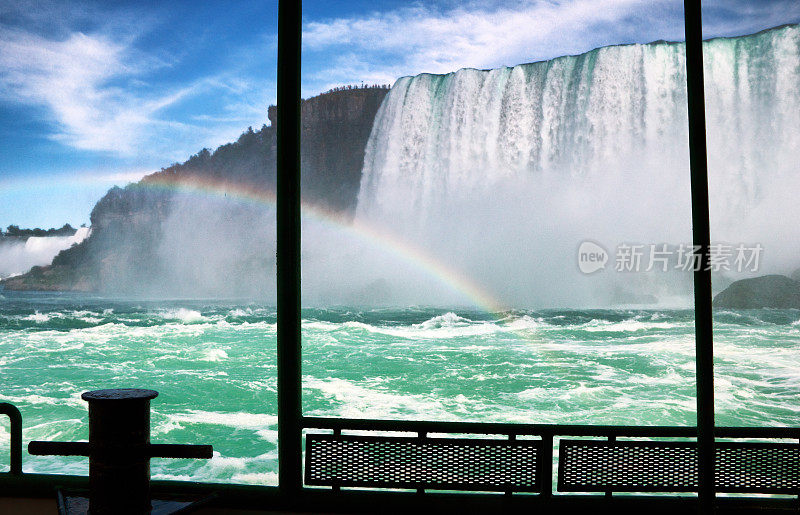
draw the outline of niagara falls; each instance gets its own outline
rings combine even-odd
[[[555,42],[551,48],[518,26],[506,50],[481,53],[485,40],[504,43],[506,36],[479,23],[480,13],[500,17],[507,11],[465,4],[457,9],[385,6],[347,15],[317,6],[304,18],[303,99],[299,104],[300,268],[303,416],[354,419],[694,427],[697,422],[695,295],[692,266],[693,220],[686,51],[680,13],[665,7],[663,25],[623,2],[618,12],[588,14],[594,34],[584,40],[565,3],[534,2],[536,16],[564,15],[563,36],[536,26]],[[0,262],[0,399],[22,410],[25,440],[83,441],[90,438],[82,392],[104,388],[148,388],[160,392],[149,421],[154,442],[214,443],[211,460],[153,460],[152,479],[260,485],[278,485],[278,204],[282,177],[275,33],[225,31],[235,49],[224,54],[204,31],[187,21],[185,39],[163,27],[116,36],[117,25],[91,30],[77,21],[54,32],[22,17],[18,25],[1,19],[0,52],[17,57],[0,57],[0,115],[16,133],[0,155]],[[711,240],[715,422],[718,426],[797,427],[800,414],[800,212],[800,9],[777,1],[782,6],[746,24],[747,6],[711,11],[702,45]],[[88,475],[88,459],[24,454],[24,473]],[[454,47],[418,49],[403,29],[439,31]],[[10,426],[0,422],[0,472],[9,471]],[[68,234],[29,228],[66,225]]]

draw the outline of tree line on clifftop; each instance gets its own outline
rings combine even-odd
[[[391,88],[391,85],[387,84],[362,84],[360,85],[352,85],[340,86],[330,89],[322,94],[327,94],[342,91],[354,90],[363,89],[385,89],[387,90]]]
[[[0,240],[4,238],[26,239],[32,237],[59,237],[72,236],[78,231],[68,223],[58,229],[52,228],[45,230],[40,228],[28,229],[22,229],[17,225],[9,225],[4,233],[0,228]]]

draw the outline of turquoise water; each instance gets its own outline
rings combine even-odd
[[[306,414],[353,417],[553,423],[688,425],[694,424],[694,330],[691,310],[563,310],[513,311],[492,315],[468,309],[448,308],[363,309],[351,308],[304,309],[304,410]],[[274,307],[248,302],[220,301],[126,301],[77,295],[3,293],[0,299],[0,400],[16,404],[24,414],[24,440],[80,440],[88,437],[86,404],[79,397],[84,390],[114,387],[145,387],[161,392],[153,402],[152,441],[214,444],[215,456],[211,461],[153,460],[154,477],[262,484],[276,484],[276,315]],[[800,386],[800,310],[717,311],[716,316],[716,392],[718,425],[798,425]],[[25,455],[24,468],[29,472],[86,474],[87,459],[36,457]],[[8,431],[5,419],[0,425],[0,459],[7,468]]]

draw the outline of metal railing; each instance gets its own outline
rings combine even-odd
[[[416,433],[417,437],[423,439],[432,433],[472,435],[490,435],[503,436],[513,441],[519,436],[529,436],[542,438],[542,452],[537,471],[541,476],[539,498],[546,499],[553,495],[553,455],[556,439],[563,437],[585,437],[604,438],[611,442],[621,438],[642,438],[653,439],[666,438],[697,439],[697,428],[690,426],[624,426],[531,424],[433,421],[413,421],[311,417],[302,417],[302,428],[309,430],[330,430],[336,435],[341,435],[343,431]],[[800,427],[716,427],[715,439],[761,439],[800,440]]]
[[[22,417],[18,408],[11,404],[7,403],[0,403],[0,414],[8,416],[10,420],[10,473],[16,475],[22,475]]]
[[[355,512],[366,503],[390,502],[395,506],[410,510],[434,506],[451,509],[480,506],[487,510],[500,508],[522,513],[530,510],[531,505],[586,510],[600,502],[608,502],[621,512],[634,513],[647,509],[681,510],[690,508],[700,501],[683,492],[655,498],[643,492],[632,497],[613,495],[576,495],[558,490],[554,481],[556,464],[560,467],[561,463],[553,458],[560,441],[570,437],[605,439],[612,442],[618,439],[684,439],[696,443],[697,428],[688,426],[610,426],[383,420],[303,417],[298,424],[310,434],[321,431],[342,435],[353,432],[384,432],[411,433],[422,440],[442,434],[459,438],[463,435],[503,440],[532,439],[541,440],[541,459],[536,462],[536,473],[540,478],[537,491],[511,491],[492,493],[453,491],[446,492],[433,488],[410,491],[372,491],[359,488],[303,488],[303,496],[287,498],[275,487],[166,481],[155,481],[156,490],[171,493],[208,494],[211,490],[220,494],[220,505],[247,508],[263,507],[265,502],[288,510],[302,508],[313,511],[325,507]],[[86,477],[22,474],[22,418],[17,407],[0,402],[0,413],[9,416],[11,423],[11,472],[0,475],[0,492],[48,498],[56,485],[86,488],[88,484]],[[715,439],[787,440],[800,441],[800,427],[717,427],[715,431]],[[726,506],[772,506],[795,509],[797,499],[767,499],[748,496],[722,499],[718,501]]]

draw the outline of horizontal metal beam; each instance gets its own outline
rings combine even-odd
[[[164,444],[148,444],[138,450],[149,457],[155,458],[198,459],[211,459],[213,455],[213,447],[208,445]],[[46,456],[50,455],[65,456],[88,456],[99,447],[88,442],[33,441],[29,443],[28,451],[32,455]],[[103,450],[102,445],[98,449]]]
[[[693,426],[634,426],[588,425],[530,424],[435,421],[414,421],[312,417],[303,417],[303,428],[310,429],[349,430],[358,431],[381,431],[447,433],[463,433],[509,435],[519,435],[623,437],[683,437],[692,438],[697,436],[697,429]],[[717,427],[715,431],[718,438],[778,438],[795,439],[800,438],[800,427]]]
[[[389,513],[437,510],[440,514],[476,512],[528,513],[538,509],[559,513],[588,513],[607,509],[619,514],[638,514],[646,512],[650,515],[684,513],[696,506],[697,499],[689,496],[641,496],[605,498],[601,496],[564,494],[546,500],[534,495],[515,495],[511,497],[500,494],[429,492],[422,497],[415,492],[342,490],[338,492],[327,489],[304,489],[299,504],[293,507],[310,512],[343,513],[374,513],[379,506]],[[289,509],[291,504],[279,495],[276,487],[246,485],[157,480],[152,482],[153,496],[201,496],[218,493],[214,506],[235,509],[263,509],[267,506],[274,511]],[[88,487],[88,477],[82,476],[27,474],[20,476],[0,473],[0,497],[54,498],[55,487],[67,489],[84,489]],[[736,497],[718,499],[719,513],[724,515],[729,510],[757,509],[796,510],[797,499],[757,498]]]
[[[28,450],[29,454],[39,456],[89,456],[91,450],[89,442],[71,442],[49,441],[31,441],[28,446]]]

